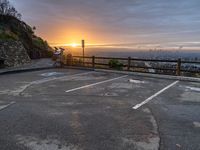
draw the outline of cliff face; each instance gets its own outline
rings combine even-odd
[[[18,66],[23,64],[31,62],[30,61],[30,59],[28,55],[26,50],[23,45],[20,41],[1,41],[0,39],[0,59],[4,60],[4,65],[8,67],[14,66]]]
[[[48,57],[50,54],[51,56],[51,49],[47,42],[45,41],[41,38],[36,36],[32,28],[24,22],[17,19],[17,18],[10,16],[0,15],[0,35],[1,45],[5,40],[5,42],[10,41],[20,41],[26,51],[28,55],[31,59],[37,58]]]

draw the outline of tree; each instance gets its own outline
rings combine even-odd
[[[32,29],[35,31],[36,29],[36,27],[34,25]]]
[[[17,10],[12,6],[8,0],[0,0],[0,15],[3,15],[12,16],[16,18],[21,19],[21,14],[17,12]]]

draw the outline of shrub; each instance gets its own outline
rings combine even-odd
[[[8,32],[0,31],[0,39],[3,40],[18,40],[18,36],[15,34],[11,32]]]
[[[77,66],[81,66],[83,63],[82,59],[73,59],[73,65]]]
[[[0,0],[0,14],[3,15],[12,16],[16,18],[21,19],[21,14],[17,12],[17,10],[12,6],[8,0]]]
[[[113,59],[109,61],[109,67],[114,69],[121,70],[123,69],[123,64],[118,61],[119,60]]]
[[[48,50],[46,53],[46,57],[48,58],[52,58],[53,56],[53,51]]]
[[[33,37],[33,42],[34,46],[35,46],[40,49],[44,49],[42,50],[48,49],[48,44],[40,38],[38,37],[34,38]]]

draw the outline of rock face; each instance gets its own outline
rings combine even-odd
[[[34,31],[31,26],[28,25],[24,22],[12,16],[1,15],[0,13],[0,40],[4,41],[11,40],[17,41],[21,41],[28,54],[31,59],[48,58],[52,57],[53,52],[52,48],[48,45],[47,41],[46,41],[39,37],[35,35]]]
[[[23,45],[20,41],[15,41],[9,40],[11,41],[0,41],[0,60],[3,59],[4,61],[4,65],[9,67],[18,66],[23,64],[31,62],[30,61],[30,59],[28,55],[26,50]]]

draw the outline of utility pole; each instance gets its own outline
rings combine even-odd
[[[85,54],[85,40],[82,40],[82,44],[83,54],[83,66],[84,64],[85,60],[84,62]]]

